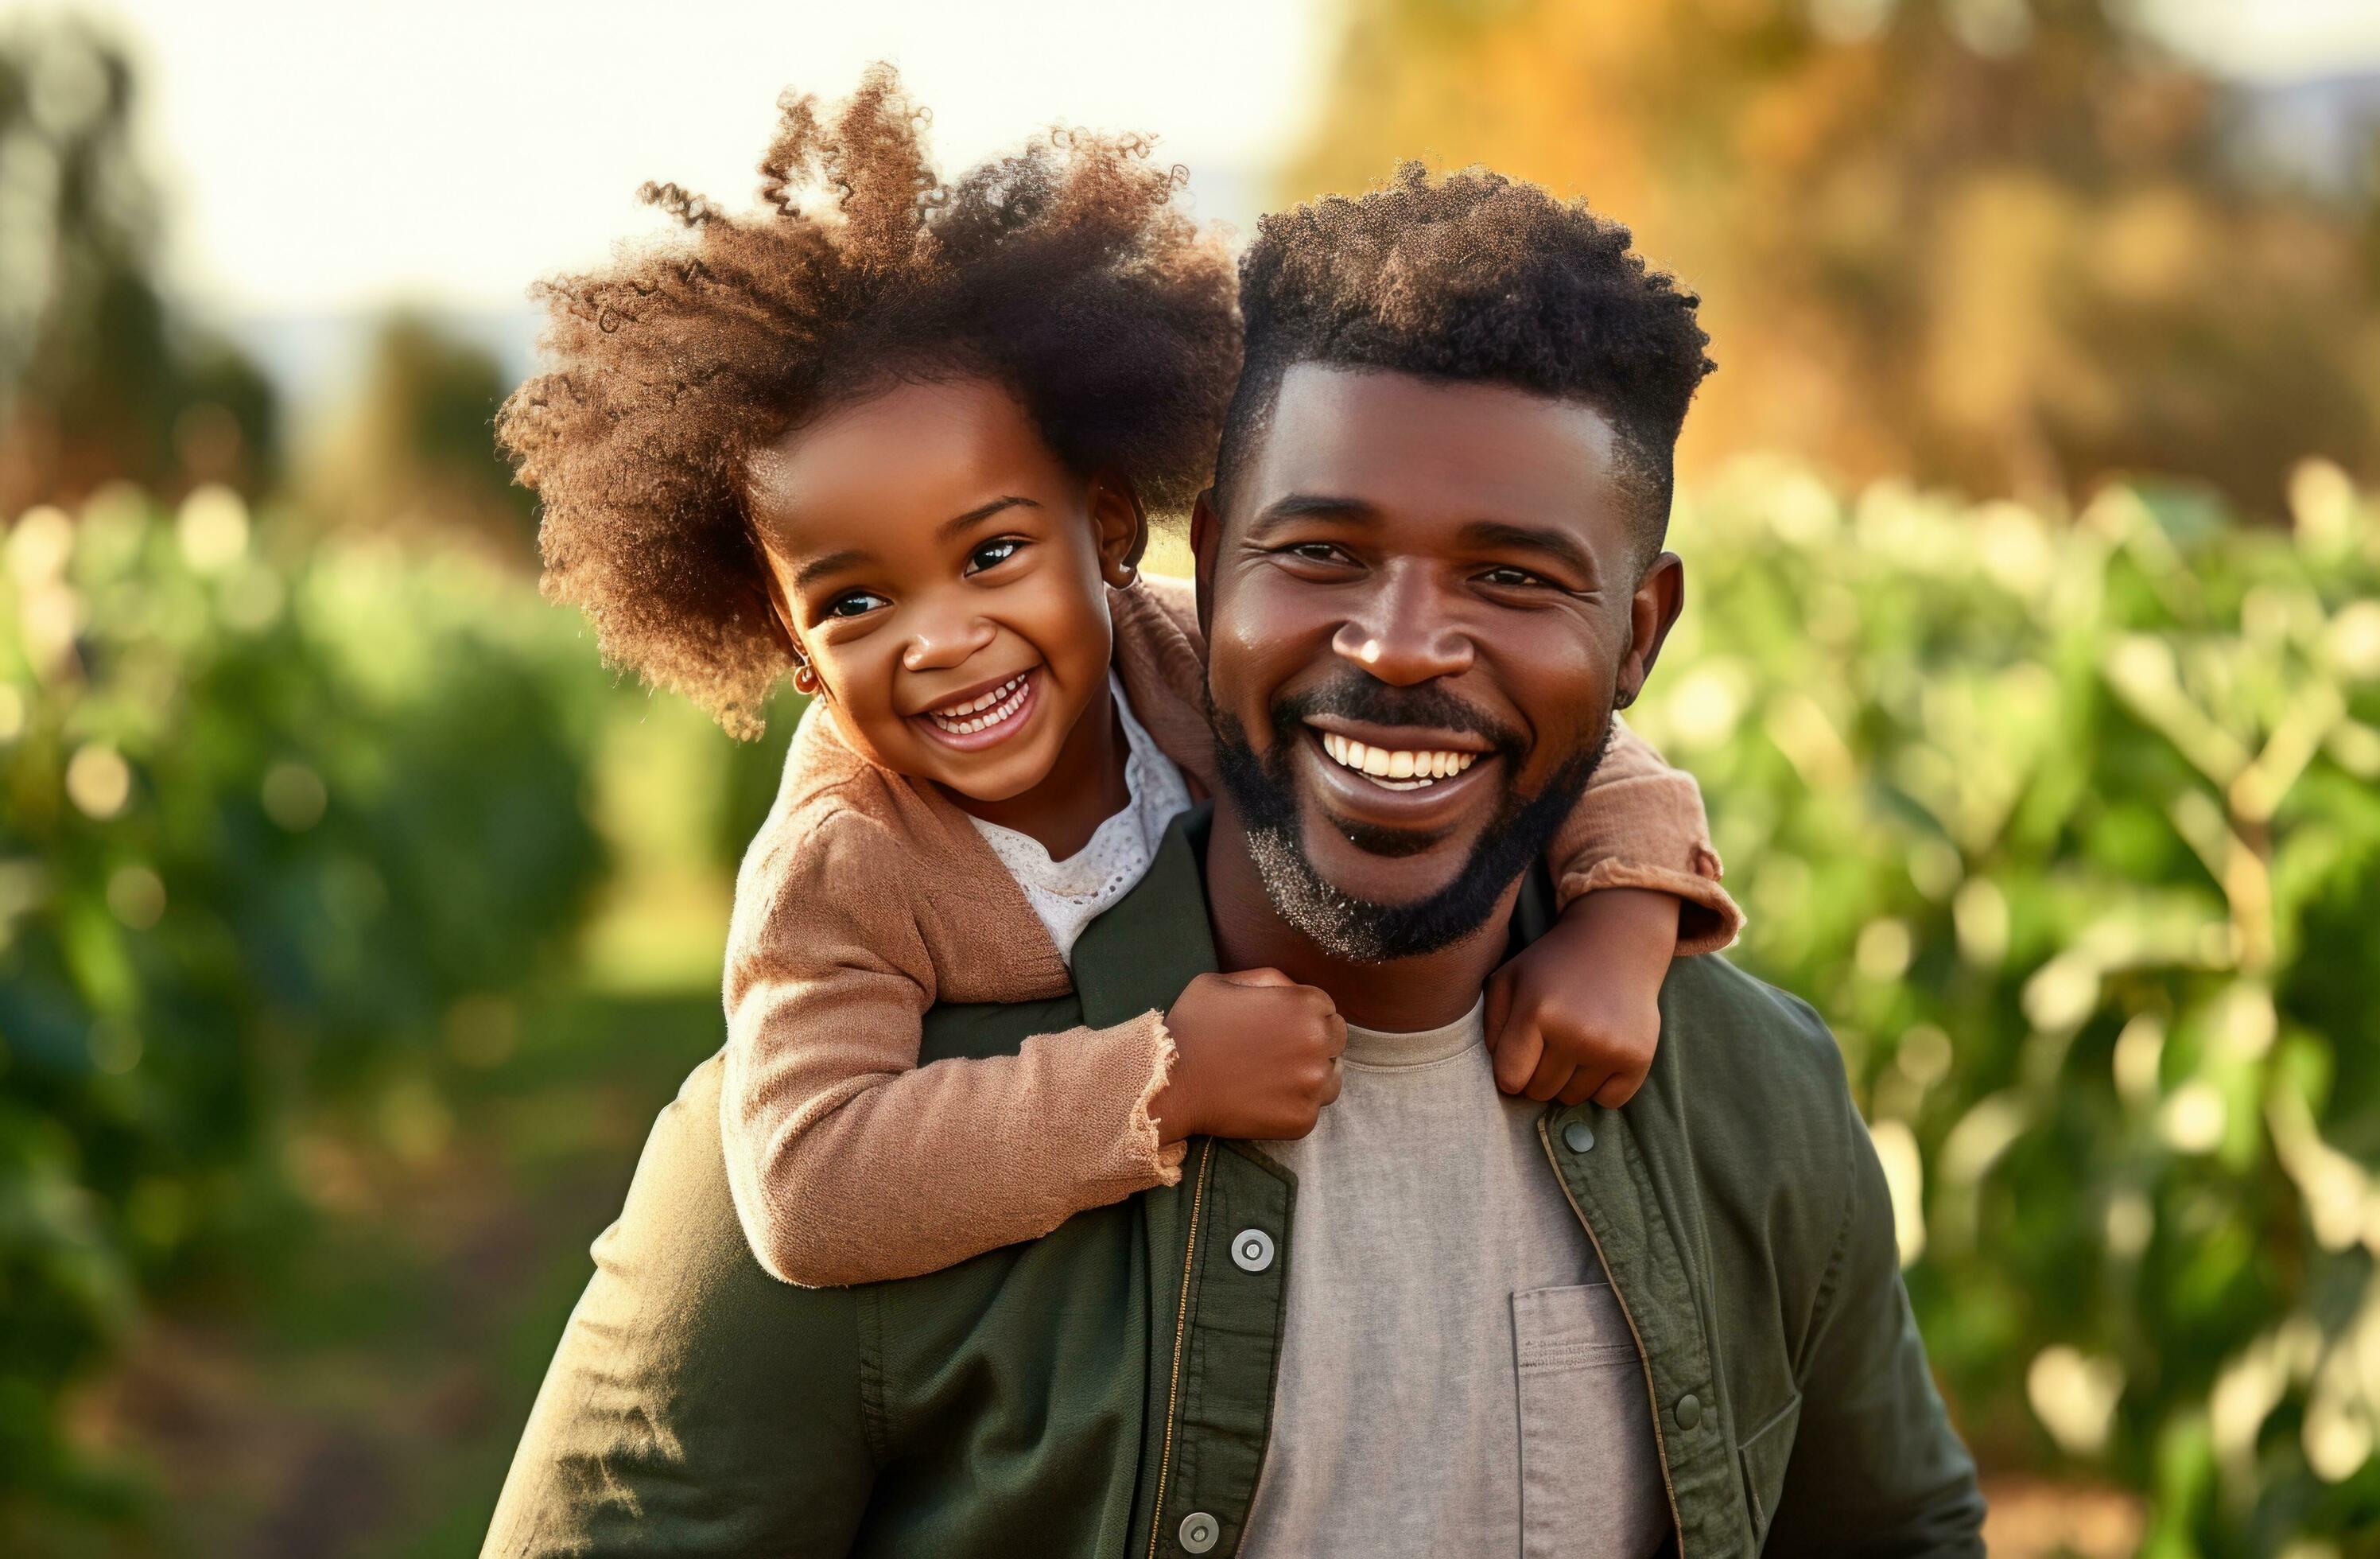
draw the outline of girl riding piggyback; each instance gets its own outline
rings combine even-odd
[[[541,503],[546,591],[590,615],[605,657],[700,702],[737,737],[758,737],[767,696],[782,676],[810,696],[776,799],[740,870],[724,980],[729,1041],[722,1126],[735,1202],[758,1261],[783,1280],[817,1286],[912,1276],[1049,1231],[1074,1212],[1176,1179],[1188,1137],[1298,1138],[1335,1096],[1344,1026],[1326,995],[1267,968],[1200,976],[1163,1012],[1029,1038],[1016,1054],[919,1064],[921,1015],[939,1003],[1018,1003],[1063,995],[1075,938],[1142,878],[1173,822],[1214,786],[1200,631],[1187,587],[1139,575],[1151,512],[1178,513],[1207,481],[1238,356],[1233,274],[1222,246],[1176,209],[1179,181],[1136,140],[1061,132],[943,185],[924,157],[917,115],[880,68],[829,116],[811,98],[786,98],[754,215],[731,216],[670,185],[646,189],[682,230],[600,271],[549,285],[548,369],[506,403],[499,431]],[[1535,1099],[1621,1104],[1642,1080],[1658,1039],[1657,993],[1671,957],[1725,944],[1741,920],[1718,880],[1695,785],[1621,728],[1550,853],[1562,921],[1495,976],[1488,1008],[1499,1084]],[[1387,786],[1430,785],[1459,773],[1468,755],[1341,750],[1330,756]]]

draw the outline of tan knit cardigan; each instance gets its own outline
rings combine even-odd
[[[783,1281],[816,1286],[910,1277],[1050,1230],[1073,1213],[1178,1178],[1184,1145],[1161,1146],[1148,1106],[1166,1081],[1174,1052],[1160,1014],[1027,1039],[1018,1055],[917,1065],[922,1014],[937,1003],[1013,1003],[1063,995],[1070,970],[1020,889],[963,812],[938,791],[864,762],[820,709],[796,731],[777,799],[740,868],[723,978],[729,1036],[722,1112],[730,1180],[741,1224],[762,1266]],[[1697,786],[1623,727],[1550,854],[1563,902],[1599,887],[1645,886],[1682,900],[1682,954],[1725,946],[1742,919],[1721,886]],[[1216,780],[1204,710],[1202,647],[1188,586],[1153,579],[1111,595],[1119,672],[1137,718],[1196,785],[1212,792]]]

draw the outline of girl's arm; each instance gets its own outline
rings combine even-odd
[[[1730,945],[1743,926],[1742,912],[1719,883],[1724,870],[1710,839],[1699,786],[1690,773],[1669,766],[1659,753],[1615,715],[1610,747],[1548,852],[1560,901],[1565,908],[1587,894],[1609,888],[1646,889],[1671,895],[1680,902],[1676,954],[1687,956]]]
[[[1535,1099],[1619,1107],[1632,1098],[1648,1070],[1659,1039],[1658,993],[1674,956],[1725,947],[1740,930],[1743,916],[1719,883],[1720,863],[1710,844],[1698,787],[1691,775],[1667,766],[1657,752],[1615,718],[1612,744],[1548,853],[1563,908],[1559,924],[1500,969],[1488,984],[1487,1023],[1500,1088]]]
[[[1015,1055],[918,1063],[921,1017],[935,999],[934,961],[905,896],[905,845],[874,819],[839,811],[808,831],[780,865],[747,876],[731,942],[725,993],[730,1031],[721,1110],[729,1178],[740,1223],[760,1265],[780,1280],[813,1287],[914,1276],[1048,1231],[1075,1212],[1178,1177],[1183,1146],[1163,1146],[1148,1106],[1168,1081],[1174,1053],[1162,1016],[1154,1011],[1118,1027],[1033,1036]]]

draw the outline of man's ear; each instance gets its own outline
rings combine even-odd
[[[1088,512],[1097,534],[1102,576],[1110,585],[1120,588],[1132,582],[1148,540],[1148,514],[1135,488],[1129,481],[1111,472],[1093,477],[1087,496]]]
[[[1625,709],[1636,700],[1651,672],[1667,636],[1683,608],[1684,575],[1682,561],[1674,553],[1663,552],[1648,566],[1630,602],[1631,635],[1629,649],[1620,666],[1615,690],[1617,705]]]
[[[1209,487],[1202,491],[1195,500],[1191,519],[1191,544],[1194,557],[1196,613],[1202,639],[1211,641],[1211,624],[1214,568],[1222,524],[1215,506],[1215,488]]]

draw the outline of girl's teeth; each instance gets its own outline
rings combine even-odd
[[[965,704],[953,709],[929,711],[929,716],[941,727],[953,734],[972,734],[1000,724],[1015,714],[1028,674],[1020,675]]]

